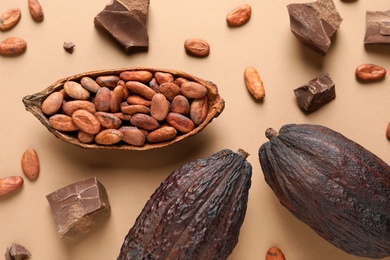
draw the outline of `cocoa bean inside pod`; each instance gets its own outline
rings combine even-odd
[[[219,94],[217,86],[211,82],[182,71],[167,69],[140,67],[100,70],[81,73],[58,80],[38,93],[25,96],[22,100],[27,111],[31,112],[54,136],[64,141],[84,148],[95,149],[138,150],[148,150],[167,146],[192,136],[203,130],[209,123],[223,112],[225,105],[223,98]],[[69,110],[69,105],[77,102],[95,106],[94,109],[87,109],[92,114],[112,113],[112,117],[106,117],[105,124],[108,119],[117,117],[118,112],[122,113],[120,126],[138,128],[130,122],[134,114],[125,112],[134,104],[135,100],[144,100],[143,105],[145,109],[136,112],[152,117],[157,115],[155,110],[151,116],[151,102],[154,95],[165,95],[164,106],[171,109],[170,103],[173,98],[169,91],[161,92],[153,88],[156,84],[173,83],[176,79],[185,82],[192,82],[206,88],[207,106],[206,118],[202,121],[193,122],[195,127],[190,131],[178,132],[174,138],[157,142],[150,142],[146,139],[144,145],[134,145],[125,141],[132,137],[128,136],[115,144],[101,144],[80,139],[79,132],[84,130],[77,127],[63,131],[52,125],[49,118],[54,116],[61,115],[72,117],[69,113],[73,113],[81,108],[75,107]],[[46,102],[43,110],[42,105],[47,98],[56,92],[66,93],[69,83],[77,86],[78,93],[82,93],[86,95],[66,95],[61,108],[47,108]],[[172,126],[162,115],[159,119],[160,127]],[[135,77],[124,77],[124,75],[149,75],[139,80]],[[181,91],[181,84],[177,85],[180,92],[174,95],[186,96]],[[116,82],[117,88],[113,85],[107,86],[107,79],[112,79],[108,83]],[[139,128],[140,131],[146,131],[145,135],[157,129],[150,130]],[[190,106],[195,99],[190,97],[186,97]],[[43,111],[58,111],[53,115],[49,115]],[[81,122],[68,122],[74,126]],[[108,127],[103,125],[100,131],[104,131]],[[93,82],[94,88],[89,87]],[[122,89],[122,91],[115,91],[115,89]],[[188,121],[192,119],[188,115]],[[163,114],[168,114],[166,110]]]

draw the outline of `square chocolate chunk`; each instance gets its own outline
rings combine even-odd
[[[382,12],[380,11],[373,12],[375,11],[366,11],[366,31],[364,41],[365,44],[390,44],[390,10]]]

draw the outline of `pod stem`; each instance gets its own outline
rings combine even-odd
[[[245,161],[249,155],[249,153],[244,150],[240,148],[239,150],[238,148],[238,152],[237,152],[240,156],[244,158]]]
[[[270,140],[274,137],[278,136],[279,133],[275,130],[272,128],[267,128],[265,132],[265,136]]]

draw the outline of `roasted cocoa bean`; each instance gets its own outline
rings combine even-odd
[[[276,247],[271,247],[267,252],[266,256],[266,260],[285,260],[285,256],[284,255],[280,249]]]
[[[355,74],[358,80],[365,81],[373,81],[380,80],[384,78],[386,74],[386,69],[380,66],[373,64],[362,64],[357,67],[355,71]]]
[[[102,87],[106,87],[110,89],[112,89],[116,87],[118,82],[120,79],[120,77],[119,76],[111,75],[104,75],[106,76],[101,76],[97,77],[96,82]]]
[[[178,86],[174,83],[163,83],[159,85],[159,92],[163,94],[169,101],[172,101],[174,97],[180,94],[180,87]]]
[[[112,112],[116,112],[120,111],[120,103],[122,102],[123,98],[123,87],[119,85],[113,89],[113,90],[111,94],[110,101],[110,111]]]
[[[64,83],[64,89],[66,94],[70,97],[77,100],[86,100],[90,98],[90,92],[86,89],[79,83],[74,81],[68,81]]]
[[[91,102],[86,100],[73,100],[65,102],[64,102],[62,106],[62,111],[66,114],[70,116],[77,110],[80,109],[86,110],[91,113],[93,114],[97,111],[96,110],[94,103]]]
[[[0,55],[9,56],[18,55],[24,53],[27,47],[27,43],[23,39],[16,37],[10,37],[0,42]]]
[[[21,12],[19,8],[12,8],[1,14],[0,19],[0,30],[3,31],[9,30],[16,26],[16,25],[19,21],[21,17]]]
[[[164,95],[160,93],[158,93],[154,95],[151,102],[150,111],[151,116],[157,120],[157,121],[161,121],[165,120],[165,119],[168,114],[170,110],[170,103]]]
[[[155,130],[160,127],[160,125],[157,120],[150,116],[149,115],[137,113],[138,114],[135,114],[131,117],[130,122],[132,125],[148,131],[152,131]]]
[[[80,83],[84,88],[96,94],[101,87],[96,81],[89,77],[83,77],[82,79],[81,77]]]
[[[32,148],[28,148],[23,154],[21,160],[21,166],[23,171],[27,178],[31,180],[35,180],[38,178],[39,174],[40,167],[38,155],[36,151]]]
[[[71,117],[74,125],[75,125],[81,130],[87,133],[92,134],[96,134],[100,132],[101,126],[100,122],[96,117],[95,115],[85,110],[81,109],[79,109],[74,112]]]
[[[94,103],[97,111],[108,112],[109,112],[110,108],[111,92],[107,87],[102,87],[96,94]]]
[[[166,120],[168,123],[170,125],[176,129],[178,131],[183,133],[187,133],[193,130],[194,128],[195,127],[193,122],[187,117],[183,115],[177,113],[173,113],[171,112],[167,115]]]
[[[163,126],[158,129],[151,132],[147,135],[147,140],[152,143],[162,142],[170,140],[176,137],[177,133],[176,129],[174,127],[168,126]]]
[[[137,113],[148,114],[150,113],[150,108],[143,105],[126,105],[121,107],[121,111],[126,114],[133,115]]]
[[[3,196],[7,195],[22,187],[24,182],[22,177],[20,176],[9,176],[1,179],[0,180],[0,197]]]
[[[190,112],[190,104],[187,98],[182,95],[178,95],[174,97],[171,103],[171,106],[170,111],[176,113],[182,114],[186,116],[188,116]]]
[[[203,98],[207,93],[207,88],[204,86],[196,82],[189,81],[182,84],[180,88],[181,92],[181,94],[188,98],[195,99]]]
[[[151,100],[156,93],[156,92],[146,85],[140,82],[134,81],[127,81],[125,86],[135,93],[149,100]]]
[[[141,97],[137,95],[130,95],[127,99],[127,103],[130,105],[141,105],[145,106],[150,107],[151,103],[151,101]]]
[[[208,99],[206,95],[204,98],[196,99],[192,101],[190,109],[190,117],[196,126],[197,125],[201,124],[206,119],[208,112]]]
[[[71,116],[66,115],[62,114],[55,114],[51,116],[50,115],[49,122],[50,126],[55,129],[59,131],[69,132],[78,130],[78,127],[74,124],[72,119]]]
[[[163,72],[156,72],[154,75],[155,78],[158,84],[167,83],[174,83],[174,78],[172,74],[171,73]]]
[[[175,79],[174,83],[180,87],[181,87],[181,86],[184,82],[188,82],[189,80],[185,78],[181,77],[179,77]]]
[[[248,90],[251,94],[256,100],[262,100],[265,96],[265,92],[263,83],[260,77],[258,72],[254,67],[250,66],[249,66],[245,68],[244,73],[244,78],[245,84]]]
[[[54,92],[48,96],[42,103],[42,112],[47,115],[52,115],[58,112],[60,109],[63,103],[64,97],[62,93],[60,92]]]
[[[228,26],[235,27],[241,26],[247,23],[250,19],[252,10],[250,5],[248,4],[244,4],[240,5],[228,12],[226,19]]]
[[[149,87],[152,89],[157,93],[159,92],[159,83],[155,80],[157,79],[153,77],[149,83]]]
[[[118,118],[122,120],[122,122],[125,121],[129,121],[131,119],[131,115],[120,112],[116,112],[118,113],[114,113],[112,114],[118,117]]]
[[[94,142],[95,138],[95,135],[94,134],[90,134],[80,130],[78,131],[78,135],[77,137],[80,142],[83,143],[89,144]]]
[[[115,144],[119,142],[123,139],[123,133],[120,131],[116,129],[105,129],[97,134],[95,137],[95,141],[97,144],[104,145],[111,145]]]
[[[28,0],[28,6],[30,14],[33,20],[39,22],[43,20],[44,18],[44,14],[43,9],[39,1],[37,0]]]
[[[139,71],[125,71],[121,73],[120,74],[120,78],[125,81],[138,81],[143,83],[147,83],[148,82],[153,78],[153,74],[152,73],[148,71],[141,70]]]
[[[208,56],[210,52],[210,48],[209,44],[205,40],[194,38],[188,38],[190,39],[186,39],[184,43],[184,47],[187,53],[188,54],[197,57],[204,57]]]
[[[123,134],[123,141],[131,145],[137,146],[139,147],[144,145],[146,139],[145,135],[141,130],[136,127],[126,126],[127,127],[122,127],[119,129]]]
[[[119,117],[115,116],[113,113],[101,112],[96,112],[94,115],[99,121],[102,127],[106,128],[107,129],[117,129],[121,126],[122,122]]]

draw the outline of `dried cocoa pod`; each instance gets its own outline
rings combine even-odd
[[[238,241],[239,234],[246,212],[249,190],[251,185],[252,165],[246,161],[247,153],[241,150],[237,153],[224,149],[206,158],[196,160],[185,164],[170,174],[161,184],[148,201],[124,240],[117,260],[136,259],[226,259],[233,250]]]
[[[266,130],[266,135],[270,140],[261,146],[259,150],[259,159],[266,181],[280,201],[288,210],[300,220],[308,225],[321,236],[337,247],[348,253],[363,257],[380,258],[390,255],[389,239],[390,229],[390,166],[368,150],[337,132],[321,125],[297,124],[289,124],[283,126],[278,133],[271,128]]]
[[[23,102],[27,111],[31,112],[52,134],[64,141],[84,148],[95,149],[140,150],[146,150],[168,146],[192,136],[200,132],[215,118],[224,110],[224,101],[219,94],[217,86],[211,82],[181,71],[166,69],[158,69],[142,67],[127,68],[92,71],[78,74],[59,80],[40,92],[23,97]],[[75,111],[82,109],[88,111],[93,117],[96,112],[107,112],[122,120],[122,126],[134,127],[139,126],[139,131],[144,132],[145,136],[157,128],[169,125],[167,118],[157,124],[150,114],[151,101],[156,94],[161,92],[157,89],[162,85],[171,84],[175,81],[182,86],[186,82],[194,82],[203,86],[194,92],[201,93],[206,89],[207,103],[207,114],[205,119],[202,123],[191,126],[191,119],[189,113],[184,114],[188,116],[182,120],[176,116],[171,116],[171,120],[178,128],[182,127],[174,138],[168,141],[150,142],[146,139],[142,145],[138,133],[137,142],[126,142],[127,138],[117,143],[110,145],[101,145],[94,142],[90,143],[91,138],[99,133],[90,130],[88,136],[85,132],[80,134],[74,131],[88,132],[86,126],[95,130],[95,126],[82,125],[88,120],[79,120],[79,126],[76,126],[71,117]],[[59,92],[65,97],[61,107],[53,116],[42,113],[42,103],[54,92]],[[147,117],[140,120],[140,115],[135,116],[127,113],[132,105],[143,106],[143,112]],[[70,94],[77,98],[75,94],[83,93],[84,90],[89,91],[90,98],[86,100],[75,100]],[[76,91],[72,90],[65,92],[64,87],[65,82],[77,82]],[[120,95],[118,85],[122,87],[123,92],[118,111],[117,107]],[[136,84],[130,83],[124,79],[137,79]],[[172,97],[180,94],[180,87],[175,84],[178,90]],[[195,100],[187,97],[189,105]],[[140,82],[146,80],[152,76],[149,82]],[[163,95],[169,100],[167,92]],[[153,127],[146,126],[152,122]],[[84,103],[80,104],[73,103],[77,101]],[[123,80],[119,78],[122,73]],[[100,86],[99,83],[109,87]],[[100,131],[107,128],[101,127]],[[166,135],[167,139],[172,135]],[[131,121],[136,122],[134,126]]]

